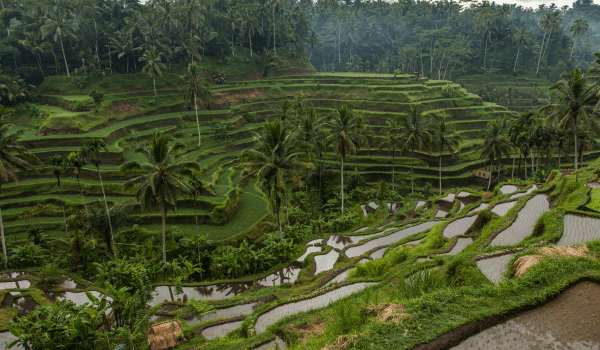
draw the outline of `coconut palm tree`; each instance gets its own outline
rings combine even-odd
[[[312,149],[316,154],[318,151],[318,141],[324,138],[324,133],[323,128],[324,120],[312,106],[307,108],[305,115],[299,117],[296,129],[298,134],[298,138],[301,142],[300,146],[307,149],[306,151],[307,155]],[[308,167],[306,173],[305,185],[306,187],[306,194],[308,194]]]
[[[360,149],[361,145],[367,143],[367,139],[364,133],[367,127],[363,119],[355,115],[351,109],[350,110],[346,104],[341,107],[335,109],[333,117],[325,125],[329,132],[329,134],[325,140],[326,144],[332,144],[335,150],[336,155],[340,156],[341,162],[341,213],[344,214],[344,163],[346,156],[356,152]]]
[[[243,23],[243,19],[239,16],[239,12],[232,8],[228,8],[225,18],[230,26],[231,28],[231,39],[232,51],[232,55],[235,55],[234,42],[234,38],[235,30],[237,29],[241,29]]]
[[[587,21],[582,18],[581,18],[574,21],[574,25],[570,27],[570,28],[569,32],[573,34],[573,38],[574,42],[570,56],[569,62],[570,61],[571,61],[574,50],[576,43],[576,38],[585,35],[585,34],[589,28],[589,25]]]
[[[515,31],[512,35],[512,39],[516,44],[518,48],[518,51],[516,57],[514,66],[513,71],[516,71],[517,64],[519,56],[520,50],[523,46],[525,46],[529,44],[532,38],[531,34],[527,28],[523,27]]]
[[[288,179],[299,186],[303,184],[298,170],[305,168],[310,168],[314,166],[307,160],[308,156],[296,146],[297,134],[288,123],[277,120],[263,123],[262,132],[254,130],[254,140],[257,145],[257,149],[247,149],[242,152],[239,158],[249,173],[240,180],[243,185],[250,177],[265,181],[269,187],[273,189],[272,194],[275,198],[274,206],[276,211],[280,240],[283,244],[283,237],[280,213],[281,200],[279,192],[285,190]]]
[[[119,32],[117,32],[115,37],[110,37],[111,46],[115,48],[115,50],[109,52],[109,55],[113,53],[118,53],[118,59],[125,57],[127,62],[126,67],[126,71],[129,75],[129,55],[138,51],[142,51],[142,48],[138,46],[135,46],[133,37],[131,32],[127,30],[123,29]]]
[[[57,180],[58,185],[63,216],[67,240],[70,240],[66,217],[62,192],[60,177],[62,175],[62,171],[64,162],[63,158],[60,155],[56,154],[46,163],[53,167],[53,173]]]
[[[47,18],[45,24],[40,29],[43,34],[41,39],[45,39],[51,36],[55,42],[59,41],[60,42],[64,60],[67,73],[70,78],[70,74],[65,52],[63,42],[63,35],[71,39],[78,40],[74,33],[76,30],[76,25],[73,19],[70,19],[67,12],[62,9],[62,7],[55,7],[55,11]]]
[[[105,208],[107,218],[110,232],[111,242],[111,246],[116,260],[116,249],[113,230],[110,216],[110,212],[108,206],[104,188],[103,183],[102,177],[100,172],[99,167],[101,163],[101,152],[105,152],[108,153],[108,146],[106,142],[102,139],[98,138],[87,138],[84,143],[81,149],[81,152],[84,157],[91,155],[92,157],[92,163],[97,167],[97,173],[101,186]]]
[[[399,120],[401,127],[401,132],[400,136],[403,141],[401,152],[405,152],[406,150],[410,150],[411,156],[411,193],[414,193],[414,153],[415,149],[426,149],[430,154],[433,139],[432,135],[433,131],[431,126],[429,117],[423,115],[423,107],[418,105],[416,106],[411,106],[407,114],[400,117]]]
[[[578,183],[578,175],[577,171],[578,167],[578,134],[577,129],[580,122],[583,122],[588,130],[593,132],[598,135],[600,130],[594,118],[595,111],[594,106],[597,100],[595,87],[587,84],[587,79],[581,72],[578,67],[569,73],[561,75],[562,80],[553,85],[550,90],[556,92],[557,97],[556,102],[542,108],[542,112],[548,111],[549,115],[545,121],[547,123],[558,120],[558,128],[572,127],[574,138],[574,148],[575,156],[574,169],[576,176],[576,180]]]
[[[176,160],[177,154],[185,149],[185,144],[175,141],[174,137],[155,130],[149,144],[137,146],[135,153],[145,153],[150,161],[146,163],[139,163],[135,161],[131,161],[124,164],[118,169],[121,174],[131,174],[138,175],[124,184],[124,189],[128,191],[136,188],[136,197],[143,211],[156,210],[160,213],[162,220],[162,247],[163,263],[166,267],[166,216],[169,208],[176,210],[177,199],[183,196],[191,196],[195,190],[192,186],[184,181],[184,177],[191,177],[195,171],[201,171],[197,163],[185,160]]]
[[[162,70],[160,69],[166,70],[167,68],[165,64],[161,62],[162,53],[157,51],[156,46],[150,46],[139,60],[142,62],[146,62],[146,65],[142,68],[142,72],[147,72],[148,76],[153,78],[154,91],[156,97],[157,94],[156,89],[156,76],[162,77]]]
[[[486,129],[480,131],[480,138],[483,139],[483,143],[479,147],[481,154],[481,158],[488,158],[490,161],[490,172],[488,186],[487,190],[489,191],[493,174],[494,159],[497,160],[498,167],[503,155],[510,155],[510,146],[508,138],[506,136],[506,123],[498,120],[494,120],[489,122]]]
[[[80,183],[80,179],[82,168],[88,164],[85,158],[83,158],[79,152],[71,152],[67,158],[66,162],[66,166],[73,169],[73,173],[76,177],[77,182],[80,193],[84,206],[87,218],[89,219],[89,214],[86,202],[82,190]]]
[[[395,158],[396,150],[402,146],[402,139],[399,133],[401,129],[401,126],[399,122],[395,120],[387,120],[385,125],[382,131],[384,135],[379,138],[381,141],[379,145],[379,151],[385,147],[389,148],[388,149],[388,155],[391,149],[392,155],[392,190],[395,191]]]
[[[212,94],[210,90],[210,81],[206,79],[200,66],[196,64],[189,64],[184,74],[181,78],[184,82],[184,87],[180,90],[179,95],[183,96],[183,100],[193,102],[196,115],[196,119],[198,132],[198,148],[201,144],[201,135],[198,114],[198,105],[197,100],[200,99],[204,104],[207,109],[210,109],[210,103],[212,100]]]
[[[441,121],[433,125],[435,142],[439,148],[440,152],[439,161],[439,194],[442,195],[442,155],[445,147],[450,153],[452,157],[455,157],[455,152],[459,145],[462,141],[462,137],[458,134],[456,132],[455,126],[452,124],[447,124],[444,118]]]
[[[18,183],[17,170],[24,172],[28,175],[31,170],[37,172],[34,166],[26,160],[40,162],[36,156],[28,152],[24,147],[16,144],[24,132],[24,130],[20,130],[15,132],[11,132],[12,124],[6,123],[0,125],[0,194],[2,182],[5,183],[11,181]],[[2,241],[2,246],[4,269],[7,269],[7,254],[3,224],[1,210],[0,211],[0,237]],[[3,114],[11,113],[12,110],[4,109]]]

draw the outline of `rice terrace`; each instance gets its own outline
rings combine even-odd
[[[520,4],[500,5],[486,1],[164,0],[32,1],[3,0],[0,7],[0,228],[2,267],[0,271],[0,349],[152,349],[600,349],[600,52],[599,5],[590,0],[577,0],[571,6],[541,5],[533,10]]]

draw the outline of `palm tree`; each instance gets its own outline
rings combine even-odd
[[[517,44],[518,50],[515,61],[515,65],[514,66],[513,71],[516,71],[516,68],[519,56],[520,50],[522,47],[526,45],[531,41],[532,37],[528,29],[524,27],[523,27],[521,28],[520,28],[512,34],[512,38],[515,43]]]
[[[401,137],[403,141],[401,152],[404,152],[408,149],[410,149],[411,155],[411,184],[412,192],[414,195],[414,152],[415,148],[420,149],[424,148],[429,152],[431,152],[432,140],[432,133],[433,131],[430,124],[430,120],[427,116],[423,115],[423,107],[418,105],[416,106],[411,106],[407,114],[400,117],[399,120],[401,127]]]
[[[397,148],[401,148],[402,144],[402,139],[399,133],[401,129],[401,126],[399,122],[395,120],[387,120],[385,126],[382,131],[384,136],[380,137],[381,141],[379,147],[380,150],[387,146],[388,150],[388,155],[391,149],[392,155],[392,190],[395,191],[395,156]]]
[[[162,76],[162,72],[161,69],[167,69],[166,65],[161,62],[162,53],[157,51],[156,46],[150,46],[139,60],[142,62],[146,62],[146,65],[142,68],[142,72],[147,72],[149,76],[153,78],[155,96],[157,95],[156,88],[156,75]]]
[[[332,119],[326,124],[326,128],[329,130],[329,134],[325,140],[326,144],[332,144],[335,149],[335,153],[341,158],[341,213],[344,214],[344,163],[346,155],[355,154],[360,148],[361,144],[367,144],[367,139],[364,133],[367,127],[363,119],[355,115],[351,109],[345,104],[340,108],[336,108]]]
[[[322,117],[318,115],[316,111],[313,107],[309,107],[305,115],[298,118],[297,131],[299,140],[303,143],[300,146],[307,149],[306,153],[308,154],[309,150],[318,151],[318,146],[317,142],[324,137],[323,127],[324,121]],[[308,167],[306,170],[307,173],[305,183],[306,181],[306,194],[308,194]]]
[[[24,79],[20,79],[17,75],[13,77],[8,77],[8,80],[6,84],[0,84],[0,88],[2,91],[2,95],[13,105],[18,103],[18,98],[23,98],[30,95],[29,89],[33,89],[35,86],[26,83]]]
[[[250,7],[248,4],[245,9],[246,17],[243,22],[243,26],[248,33],[249,39],[250,56],[252,57],[253,53],[252,46],[252,35],[255,32],[261,33],[260,29],[258,27],[254,21],[255,15],[253,11],[250,11]]]
[[[546,52],[549,45],[550,37],[551,39],[551,34],[559,29],[562,22],[562,16],[560,12],[561,11],[556,11],[552,13],[551,12],[548,40],[547,40],[545,48],[543,49],[544,53]]]
[[[85,210],[87,219],[89,219],[89,214],[87,206],[82,190],[80,183],[80,179],[82,168],[88,164],[85,158],[83,158],[79,152],[71,152],[67,158],[66,162],[66,166],[73,169],[73,173],[76,177],[77,182],[78,186]]]
[[[193,102],[196,115],[196,119],[198,132],[198,148],[201,144],[201,135],[198,114],[198,108],[197,99],[199,98],[203,102],[207,109],[210,109],[210,103],[212,99],[212,94],[210,91],[210,82],[203,74],[200,67],[196,64],[189,64],[184,74],[181,78],[185,84],[183,88],[179,91],[180,96],[183,95],[183,100]]]
[[[481,158],[486,158],[490,159],[490,173],[487,191],[489,191],[493,174],[494,158],[496,159],[499,166],[503,154],[508,155],[510,154],[510,145],[505,134],[506,124],[502,121],[494,120],[489,122],[486,129],[480,131],[480,138],[483,139],[483,143],[479,147],[481,151]]]
[[[69,19],[67,13],[62,8],[56,7],[54,13],[46,19],[46,24],[41,27],[42,34],[42,39],[46,39],[51,35],[55,42],[60,41],[62,51],[66,69],[68,75],[70,78],[70,74],[65,52],[63,42],[63,35],[71,38],[77,41],[77,38],[74,33],[76,29],[75,22],[71,19]]]
[[[118,53],[118,60],[125,56],[127,63],[127,74],[129,74],[129,54],[133,53],[137,51],[141,51],[143,49],[140,47],[135,47],[134,41],[131,32],[124,29],[117,33],[116,37],[109,38],[115,50],[108,53]]]
[[[22,157],[33,161],[40,162],[36,156],[28,152],[24,147],[16,144],[24,132],[24,130],[20,130],[12,133],[10,131],[13,125],[8,123],[2,123],[0,126],[0,193],[2,182],[7,182],[11,180],[18,183],[17,170],[24,171],[27,175],[31,171],[37,172],[33,165],[20,158]],[[2,246],[4,269],[7,269],[7,254],[2,216],[0,211],[0,234],[2,242]],[[14,112],[10,110],[5,109],[2,114]]]
[[[447,148],[451,155],[455,158],[455,150],[459,147],[459,143],[462,142],[462,137],[458,134],[456,132],[455,126],[452,124],[447,124],[444,118],[443,120],[433,125],[434,129],[435,136],[436,142],[439,147],[440,152],[439,161],[439,194],[442,195],[442,155],[445,147]]]
[[[308,43],[310,46],[310,50],[309,61],[312,57],[314,47],[323,44],[323,40],[313,28],[308,38]]]
[[[92,163],[97,167],[97,173],[101,186],[106,213],[107,218],[109,227],[111,239],[111,244],[114,256],[117,257],[116,252],[116,248],[114,239],[114,235],[112,225],[110,217],[110,212],[108,206],[104,188],[101,174],[99,168],[101,161],[100,156],[101,152],[108,152],[108,146],[104,140],[99,138],[87,138],[84,142],[84,144],[81,149],[81,153],[82,153],[84,157],[91,153],[92,157]]]
[[[69,233],[67,224],[65,211],[63,198],[62,193],[60,177],[62,175],[62,171],[64,160],[60,155],[56,154],[46,163],[53,167],[53,173],[56,177],[59,190],[61,205],[67,239],[69,241]]]
[[[577,171],[578,167],[578,134],[577,129],[581,118],[589,131],[593,131],[597,135],[600,131],[593,116],[596,113],[593,107],[596,102],[596,91],[594,86],[588,86],[586,77],[582,75],[580,69],[577,68],[567,74],[561,75],[562,80],[553,85],[550,90],[556,92],[557,96],[556,102],[542,108],[542,111],[550,110],[550,114],[545,121],[547,123],[553,120],[559,120],[558,128],[566,128],[570,125],[573,129],[575,158],[574,169],[576,176],[576,180],[578,183],[578,175]]]
[[[576,37],[582,36],[586,33],[589,28],[589,25],[587,21],[582,18],[581,18],[574,21],[574,25],[570,28],[569,32],[573,34],[574,43],[571,52],[569,61],[571,61],[575,46],[577,41],[576,42]]]
[[[242,23],[243,25],[243,20],[239,15],[237,11],[231,8],[230,7],[227,11],[226,17],[227,21],[231,27],[231,39],[232,55],[235,55],[234,42],[234,38],[235,30],[237,29],[241,29]]]
[[[198,0],[185,0],[180,9],[180,20],[185,26],[189,28],[190,32],[190,36],[193,36],[192,30],[195,26],[196,30],[204,20],[205,18],[201,11],[205,9],[205,6],[201,4]]]
[[[550,29],[552,26],[552,20],[551,15],[550,13],[546,13],[544,18],[539,21],[540,28],[544,31],[544,36],[543,38],[537,65],[536,74],[536,76],[538,72],[542,54],[543,52],[545,42],[546,34]]]
[[[514,175],[515,163],[518,150],[520,146],[519,141],[519,136],[524,129],[522,125],[514,121],[510,125],[507,135],[512,147],[514,151],[513,158],[511,173],[511,179],[514,179]],[[519,161],[519,168],[520,164],[521,159]],[[519,170],[520,172],[520,167]]]
[[[49,44],[46,42],[40,42],[41,37],[41,33],[37,32],[24,32],[26,38],[18,41],[21,45],[30,50],[33,55],[35,55],[38,66],[44,78],[45,78],[45,75],[41,65],[41,54],[44,53],[44,48]]]
[[[288,178],[294,183],[300,186],[303,184],[298,170],[302,168],[312,168],[313,166],[307,159],[307,155],[295,147],[297,134],[292,129],[288,123],[277,120],[270,122],[268,121],[262,124],[262,133],[258,130],[254,130],[254,140],[257,145],[257,149],[247,149],[243,151],[239,158],[249,173],[240,180],[240,183],[244,183],[250,178],[257,178],[266,181],[270,189],[272,188],[275,198],[275,207],[279,229],[280,240],[283,244],[283,237],[280,213],[281,200],[279,192],[286,189],[286,182]]]
[[[166,217],[169,206],[175,210],[178,198],[182,196],[191,196],[196,190],[182,179],[188,177],[200,169],[197,163],[184,160],[176,160],[177,154],[186,148],[182,142],[175,142],[174,137],[155,130],[152,139],[144,146],[140,145],[136,148],[135,153],[145,153],[150,161],[146,163],[140,163],[133,161],[123,164],[119,169],[120,174],[131,174],[138,175],[124,184],[124,189],[128,191],[137,187],[136,198],[139,202],[142,210],[158,210],[162,219],[162,245],[163,263],[166,267]]]
[[[487,49],[488,43],[491,39],[492,32],[493,28],[493,21],[489,19],[485,21],[484,21],[481,26],[479,30],[479,34],[481,35],[482,39],[485,39],[485,47],[484,60],[484,64],[483,68],[486,69]]]

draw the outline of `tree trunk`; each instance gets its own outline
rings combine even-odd
[[[196,118],[198,133],[198,147],[200,147],[201,143],[201,135],[199,123],[199,119],[197,111],[197,101],[195,93],[194,96],[194,106]]]
[[[62,35],[59,35],[60,39],[61,47],[64,59],[66,70],[69,77],[70,77],[70,73],[69,71],[68,64],[67,62],[65,53],[62,39]]]
[[[572,50],[570,56],[569,62],[571,61],[574,50],[576,43],[575,37],[574,39],[574,44],[572,48]]]
[[[492,157],[490,165],[490,168],[489,177],[487,191],[489,191],[490,190],[491,182],[493,174],[493,157]]]
[[[525,155],[524,159],[524,163],[525,177],[526,182],[528,178],[527,171],[527,158]]]
[[[561,167],[561,148],[559,144],[558,160],[558,168],[560,171]]]
[[[551,30],[548,36],[548,39],[546,43],[546,45],[543,51],[545,55],[545,51],[546,52],[549,45],[549,43],[551,36],[552,32]]]
[[[107,203],[105,192],[101,175],[99,169],[99,165],[97,165],[97,171],[101,186],[105,207],[111,238],[111,244],[113,252],[115,259],[117,258],[116,249],[113,232],[112,225],[110,217],[109,209]]]
[[[250,46],[251,56],[252,58],[252,44],[251,29],[249,29],[249,40]]]
[[[0,209],[0,236],[2,243],[3,261],[4,265],[4,269],[7,269],[7,252],[6,247],[4,230],[2,217],[1,208]],[[0,183],[0,192],[1,190],[1,181]]]
[[[278,189],[276,187],[275,192],[276,211],[277,217],[278,225],[279,229],[280,241],[283,245],[282,227],[281,225],[280,214],[280,205]]]
[[[486,67],[487,51],[487,45],[488,41],[486,38],[486,42],[484,56],[484,68],[483,66],[484,70]]]
[[[393,149],[393,154],[392,171],[392,190],[395,191],[395,146]]]
[[[513,159],[511,173],[511,179],[514,180],[514,171],[516,156],[516,148],[514,154]]]
[[[75,176],[76,177],[80,194],[81,197],[83,202],[86,214],[86,217],[88,220],[89,223],[89,214],[86,202],[83,194],[82,189],[80,185],[79,174]]]
[[[160,206],[161,215],[162,223],[162,249],[163,263],[165,279],[166,279],[167,275],[166,264],[167,266],[166,253],[166,212],[164,206],[164,199],[163,197]]]
[[[45,79],[45,75],[41,65],[41,60],[39,56],[39,55],[36,56],[37,58],[38,65],[43,76]]]
[[[231,39],[232,51],[232,56],[236,55],[235,54],[234,45],[234,31],[232,27],[232,35]]]
[[[344,155],[342,152],[341,161],[341,210],[343,216],[344,214]]]
[[[441,196],[442,192],[442,157],[443,147],[443,143],[440,143],[440,148],[439,167],[439,193]]]
[[[520,51],[520,44],[518,50],[517,55],[515,61],[515,66],[514,64],[513,72],[517,71],[516,70],[517,63]]]
[[[411,184],[412,194],[414,194],[414,149],[415,145],[414,144],[415,142],[413,141],[411,153]]]
[[[539,71],[539,67],[543,50],[544,46],[544,44],[546,33],[545,33],[543,38],[542,45],[540,52],[539,59],[538,57],[538,62],[536,72],[536,77]]]
[[[273,26],[274,44],[274,53],[276,56],[276,33],[275,16],[275,8],[276,6],[274,4],[273,9]]]
[[[155,75],[153,75],[153,79],[154,91],[156,97],[157,95],[156,86],[156,82]]]
[[[58,184],[60,197],[61,203],[62,211],[64,222],[66,232],[67,240],[69,240],[69,233],[67,224],[65,211],[64,207],[64,203],[63,199],[61,186],[60,183],[60,179],[56,178],[58,179]]]
[[[519,162],[518,166],[517,177],[521,178],[520,177],[520,171],[522,159],[522,155],[520,153],[519,155]]]

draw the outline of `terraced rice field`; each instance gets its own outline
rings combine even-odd
[[[530,199],[519,213],[514,223],[505,230],[501,232],[492,240],[491,244],[492,246],[505,245],[513,245],[518,243],[527,237],[532,234],[537,219],[545,212],[549,210],[549,204],[546,196],[542,194],[539,194]]]
[[[447,225],[443,232],[443,235],[448,238],[451,238],[455,236],[465,234],[469,227],[473,224],[477,217],[476,215],[473,215],[456,220],[451,223]]]
[[[502,323],[482,331],[477,334],[466,339],[452,349],[460,350],[475,349],[558,349],[571,350],[600,348],[600,320],[596,315],[600,309],[600,285],[588,282],[583,282],[566,290],[555,299],[542,306],[518,315]]]
[[[564,218],[564,232],[558,243],[558,245],[566,246],[583,243],[590,240],[596,239],[600,239],[600,219],[588,217],[583,217],[567,214]]]
[[[501,281],[502,277],[506,270],[507,264],[510,260],[512,258],[512,254],[506,254],[502,255],[477,261],[477,266],[490,281],[497,283]]]

